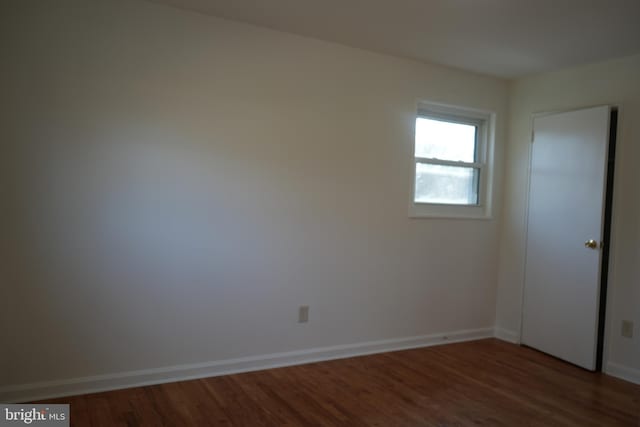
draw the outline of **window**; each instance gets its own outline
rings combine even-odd
[[[491,177],[490,162],[493,114],[464,108],[427,103],[420,103],[415,123],[415,130],[412,198],[410,208],[410,215],[414,217],[447,217],[488,218],[490,214],[489,186]]]

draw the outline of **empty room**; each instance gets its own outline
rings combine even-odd
[[[636,0],[343,0],[0,0],[0,323],[0,426],[640,426],[640,177],[640,3]]]

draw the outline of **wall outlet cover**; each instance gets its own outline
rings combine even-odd
[[[622,322],[622,329],[621,333],[623,337],[630,338],[634,337],[633,336],[633,330],[634,326],[633,322],[625,320],[623,321]]]
[[[298,323],[307,323],[309,319],[309,306],[305,305],[299,307],[298,318]]]

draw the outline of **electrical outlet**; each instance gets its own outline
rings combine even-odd
[[[623,337],[630,338],[634,337],[633,336],[633,322],[625,320],[623,321],[622,322],[622,329],[621,333]]]
[[[298,318],[298,323],[307,323],[309,319],[309,306],[305,305],[299,307]]]

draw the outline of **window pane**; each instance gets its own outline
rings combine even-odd
[[[419,157],[432,158],[454,161],[474,162],[476,149],[476,126],[418,117],[416,123],[415,156]]]
[[[474,205],[478,204],[478,193],[479,169],[476,168],[416,163],[416,175],[414,201],[421,203],[453,204],[460,205]]]

